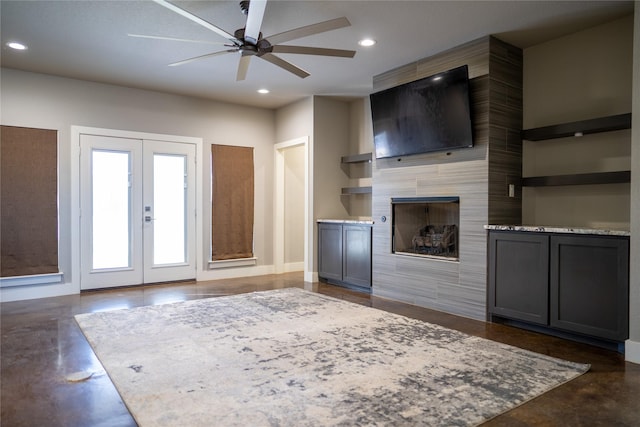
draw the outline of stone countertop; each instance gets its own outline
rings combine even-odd
[[[340,219],[318,219],[317,222],[320,223],[330,223],[351,224],[371,225],[375,224],[373,220],[362,220]]]
[[[621,230],[593,229],[570,227],[544,226],[509,225],[486,225],[483,227],[487,230],[510,231],[535,232],[560,233],[571,234],[583,234],[613,236],[630,236],[630,232]]]

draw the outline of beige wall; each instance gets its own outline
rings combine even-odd
[[[523,124],[525,129],[631,112],[632,51],[633,47],[633,15],[525,49],[524,53]],[[550,225],[629,230],[630,184],[598,185],[554,187],[527,187],[523,189],[523,225]],[[630,147],[630,130],[619,131],[585,136],[523,143],[523,177],[626,170],[631,168]]]
[[[279,143],[295,139],[306,136],[310,137],[310,142],[312,145],[313,121],[313,98],[309,97],[288,105],[277,110],[275,114],[276,120],[276,141]]]
[[[349,102],[350,127],[349,146],[349,154],[373,153],[373,135],[369,97]],[[372,199],[371,194],[357,194],[343,197],[345,201],[350,217],[360,219],[371,219]],[[348,187],[371,186],[372,176],[372,162],[367,163],[359,163],[343,165],[343,169],[349,179]]]
[[[71,277],[71,191],[72,185],[70,172],[71,140],[70,129],[72,125],[197,137],[203,138],[205,145],[205,157],[202,161],[205,187],[201,189],[204,201],[210,200],[209,178],[210,172],[206,147],[213,143],[255,147],[255,252],[260,267],[273,265],[272,247],[273,201],[273,146],[276,134],[275,111],[186,97],[25,72],[2,68],[1,93],[2,124],[58,130],[59,140],[59,260],[65,284],[28,288],[29,295],[46,296],[79,291],[78,278]],[[25,293],[24,288],[2,288],[3,301]],[[208,219],[211,211],[205,201],[203,216]],[[203,234],[210,235],[209,227],[205,227]],[[208,242],[203,253],[208,257]],[[200,266],[208,260],[198,260]]]
[[[351,124],[349,103],[329,97],[313,96],[291,104],[276,111],[276,133],[278,142],[284,142],[305,136],[309,136],[309,165],[310,183],[308,184],[310,217],[307,225],[310,238],[306,243],[306,252],[309,259],[305,268],[305,281],[317,279],[317,229],[316,220],[329,218],[340,219],[349,218],[348,206],[341,198],[341,188],[349,185],[348,176],[341,170],[340,157],[351,153],[349,143]]]
[[[305,175],[305,155],[306,149],[302,144],[283,150],[285,171],[284,172],[285,189],[284,194],[284,222],[285,226],[284,231],[284,255],[285,271],[292,271],[296,264],[302,265],[304,252],[304,233],[305,219],[304,215],[305,211],[304,207]]]
[[[334,218],[343,219],[349,217],[348,210],[341,200],[341,188],[348,186],[348,176],[342,171],[340,161],[341,157],[349,154],[349,128],[350,124],[348,103],[326,97],[316,96],[314,100],[314,145],[313,152],[314,174],[314,219],[321,219]]]

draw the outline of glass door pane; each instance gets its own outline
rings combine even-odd
[[[154,178],[153,189],[153,265],[186,263],[186,244],[187,234],[186,211],[187,203],[186,182],[187,170],[186,155],[160,154],[155,153],[153,163]]]
[[[92,270],[127,268],[131,267],[131,218],[130,153],[126,152],[99,150],[92,150],[92,167],[91,173],[92,189]]]

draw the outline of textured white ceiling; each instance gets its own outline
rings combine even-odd
[[[253,57],[245,81],[235,82],[239,53],[218,56],[174,67],[166,65],[180,60],[221,50],[224,46],[129,37],[130,33],[224,42],[222,37],[150,1],[2,1],[0,5],[2,51],[1,64],[5,67],[119,85],[201,97],[267,108],[276,108],[310,95],[363,96],[372,92],[372,76],[489,34],[524,48],[632,13],[633,1],[298,1],[269,0],[261,29],[265,36],[326,20],[345,16],[352,22],[350,27],[291,41],[287,44],[357,50],[354,59],[285,54],[280,56],[311,73],[304,80],[258,58]],[[239,1],[176,1],[178,5],[231,33],[244,26],[246,17],[240,12]],[[29,45],[28,50],[20,52],[9,50],[4,44],[15,39]],[[369,36],[379,42],[372,48],[358,47],[357,40]],[[272,91],[267,95],[259,95],[256,90],[263,87]]]

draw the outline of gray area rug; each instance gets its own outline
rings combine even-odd
[[[586,372],[589,366],[552,358],[412,319],[295,288],[285,289],[122,310],[78,315],[76,319],[136,421],[142,426],[392,426],[467,426],[482,423]]]

